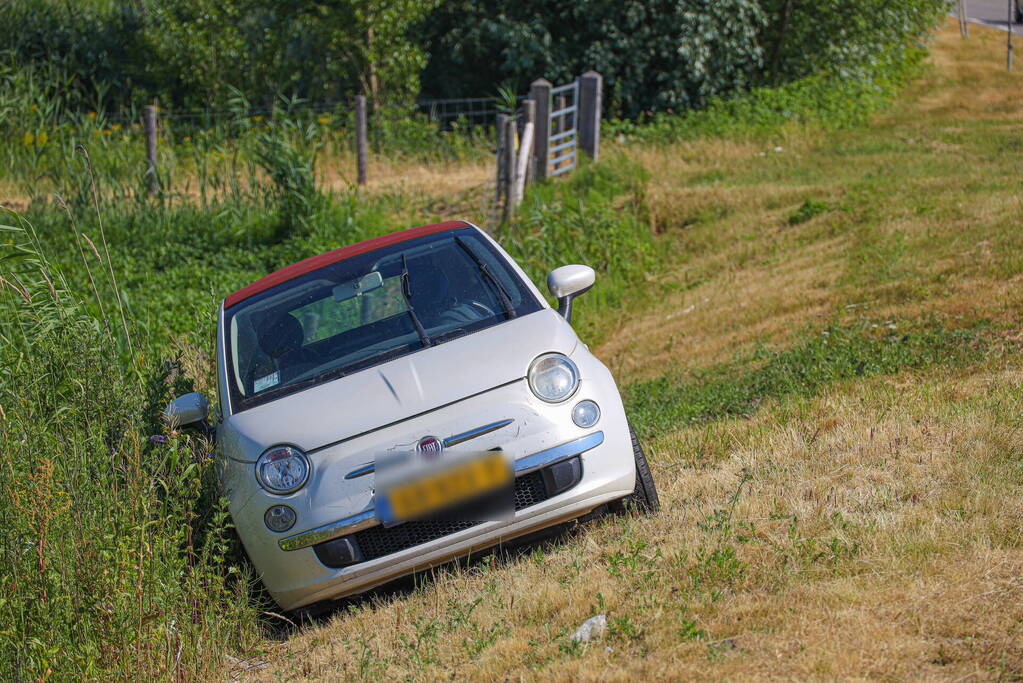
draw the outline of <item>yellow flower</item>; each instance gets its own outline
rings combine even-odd
[[[105,129],[101,132],[105,135],[110,135],[112,134],[112,130],[110,129]]]
[[[324,125],[330,122],[332,117],[328,116],[324,115],[325,116],[321,116],[317,119],[320,124],[324,124]]]
[[[192,138],[189,136],[184,136],[183,141],[187,143],[187,142],[191,142]]]
[[[112,130],[117,131],[123,130],[122,129],[122,125],[120,124],[113,124],[112,126]]]
[[[37,105],[34,104],[30,106],[32,111],[36,111],[37,109]]]
[[[88,118],[91,119],[95,119],[97,115],[97,113],[93,111],[88,113]]]
[[[32,146],[34,142],[34,138],[33,134],[29,133],[25,133],[23,137],[23,142],[25,146]]]
[[[47,132],[43,131],[36,136],[36,140],[37,144],[41,147],[45,145],[48,139],[48,135]]]
[[[262,121],[263,117],[262,115],[255,115],[253,118],[253,120],[257,122]]]

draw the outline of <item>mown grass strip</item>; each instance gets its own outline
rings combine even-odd
[[[979,321],[968,327],[951,330],[934,321],[917,329],[902,332],[897,323],[861,323],[854,325],[831,325],[807,336],[797,344],[783,351],[760,347],[746,357],[705,370],[693,370],[688,378],[671,374],[629,385],[624,392],[627,411],[637,432],[646,437],[687,424],[728,417],[747,416],[753,413],[764,399],[797,395],[811,396],[828,384],[842,380],[886,374],[938,365],[962,365],[979,359],[989,346],[983,332],[991,327],[986,321]]]

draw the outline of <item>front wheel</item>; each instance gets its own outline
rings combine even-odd
[[[629,428],[636,468],[636,481],[633,493],[621,500],[614,507],[621,511],[634,507],[643,512],[655,512],[660,509],[660,504],[654,481],[645,455],[636,435],[631,426]]]

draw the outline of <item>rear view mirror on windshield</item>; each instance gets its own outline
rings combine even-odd
[[[379,288],[383,285],[383,279],[381,275],[378,271],[373,271],[360,278],[337,285],[333,289],[333,297],[338,303],[364,294]]]

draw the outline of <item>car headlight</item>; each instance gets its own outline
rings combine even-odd
[[[299,489],[307,482],[310,471],[310,466],[307,458],[299,449],[289,446],[276,446],[264,452],[256,462],[255,471],[257,480],[264,489],[275,494],[283,494],[290,493]]]
[[[553,403],[564,401],[574,394],[579,384],[579,372],[575,364],[565,355],[558,353],[548,353],[540,356],[533,361],[528,372],[528,382],[531,389],[536,396],[542,400]]]

